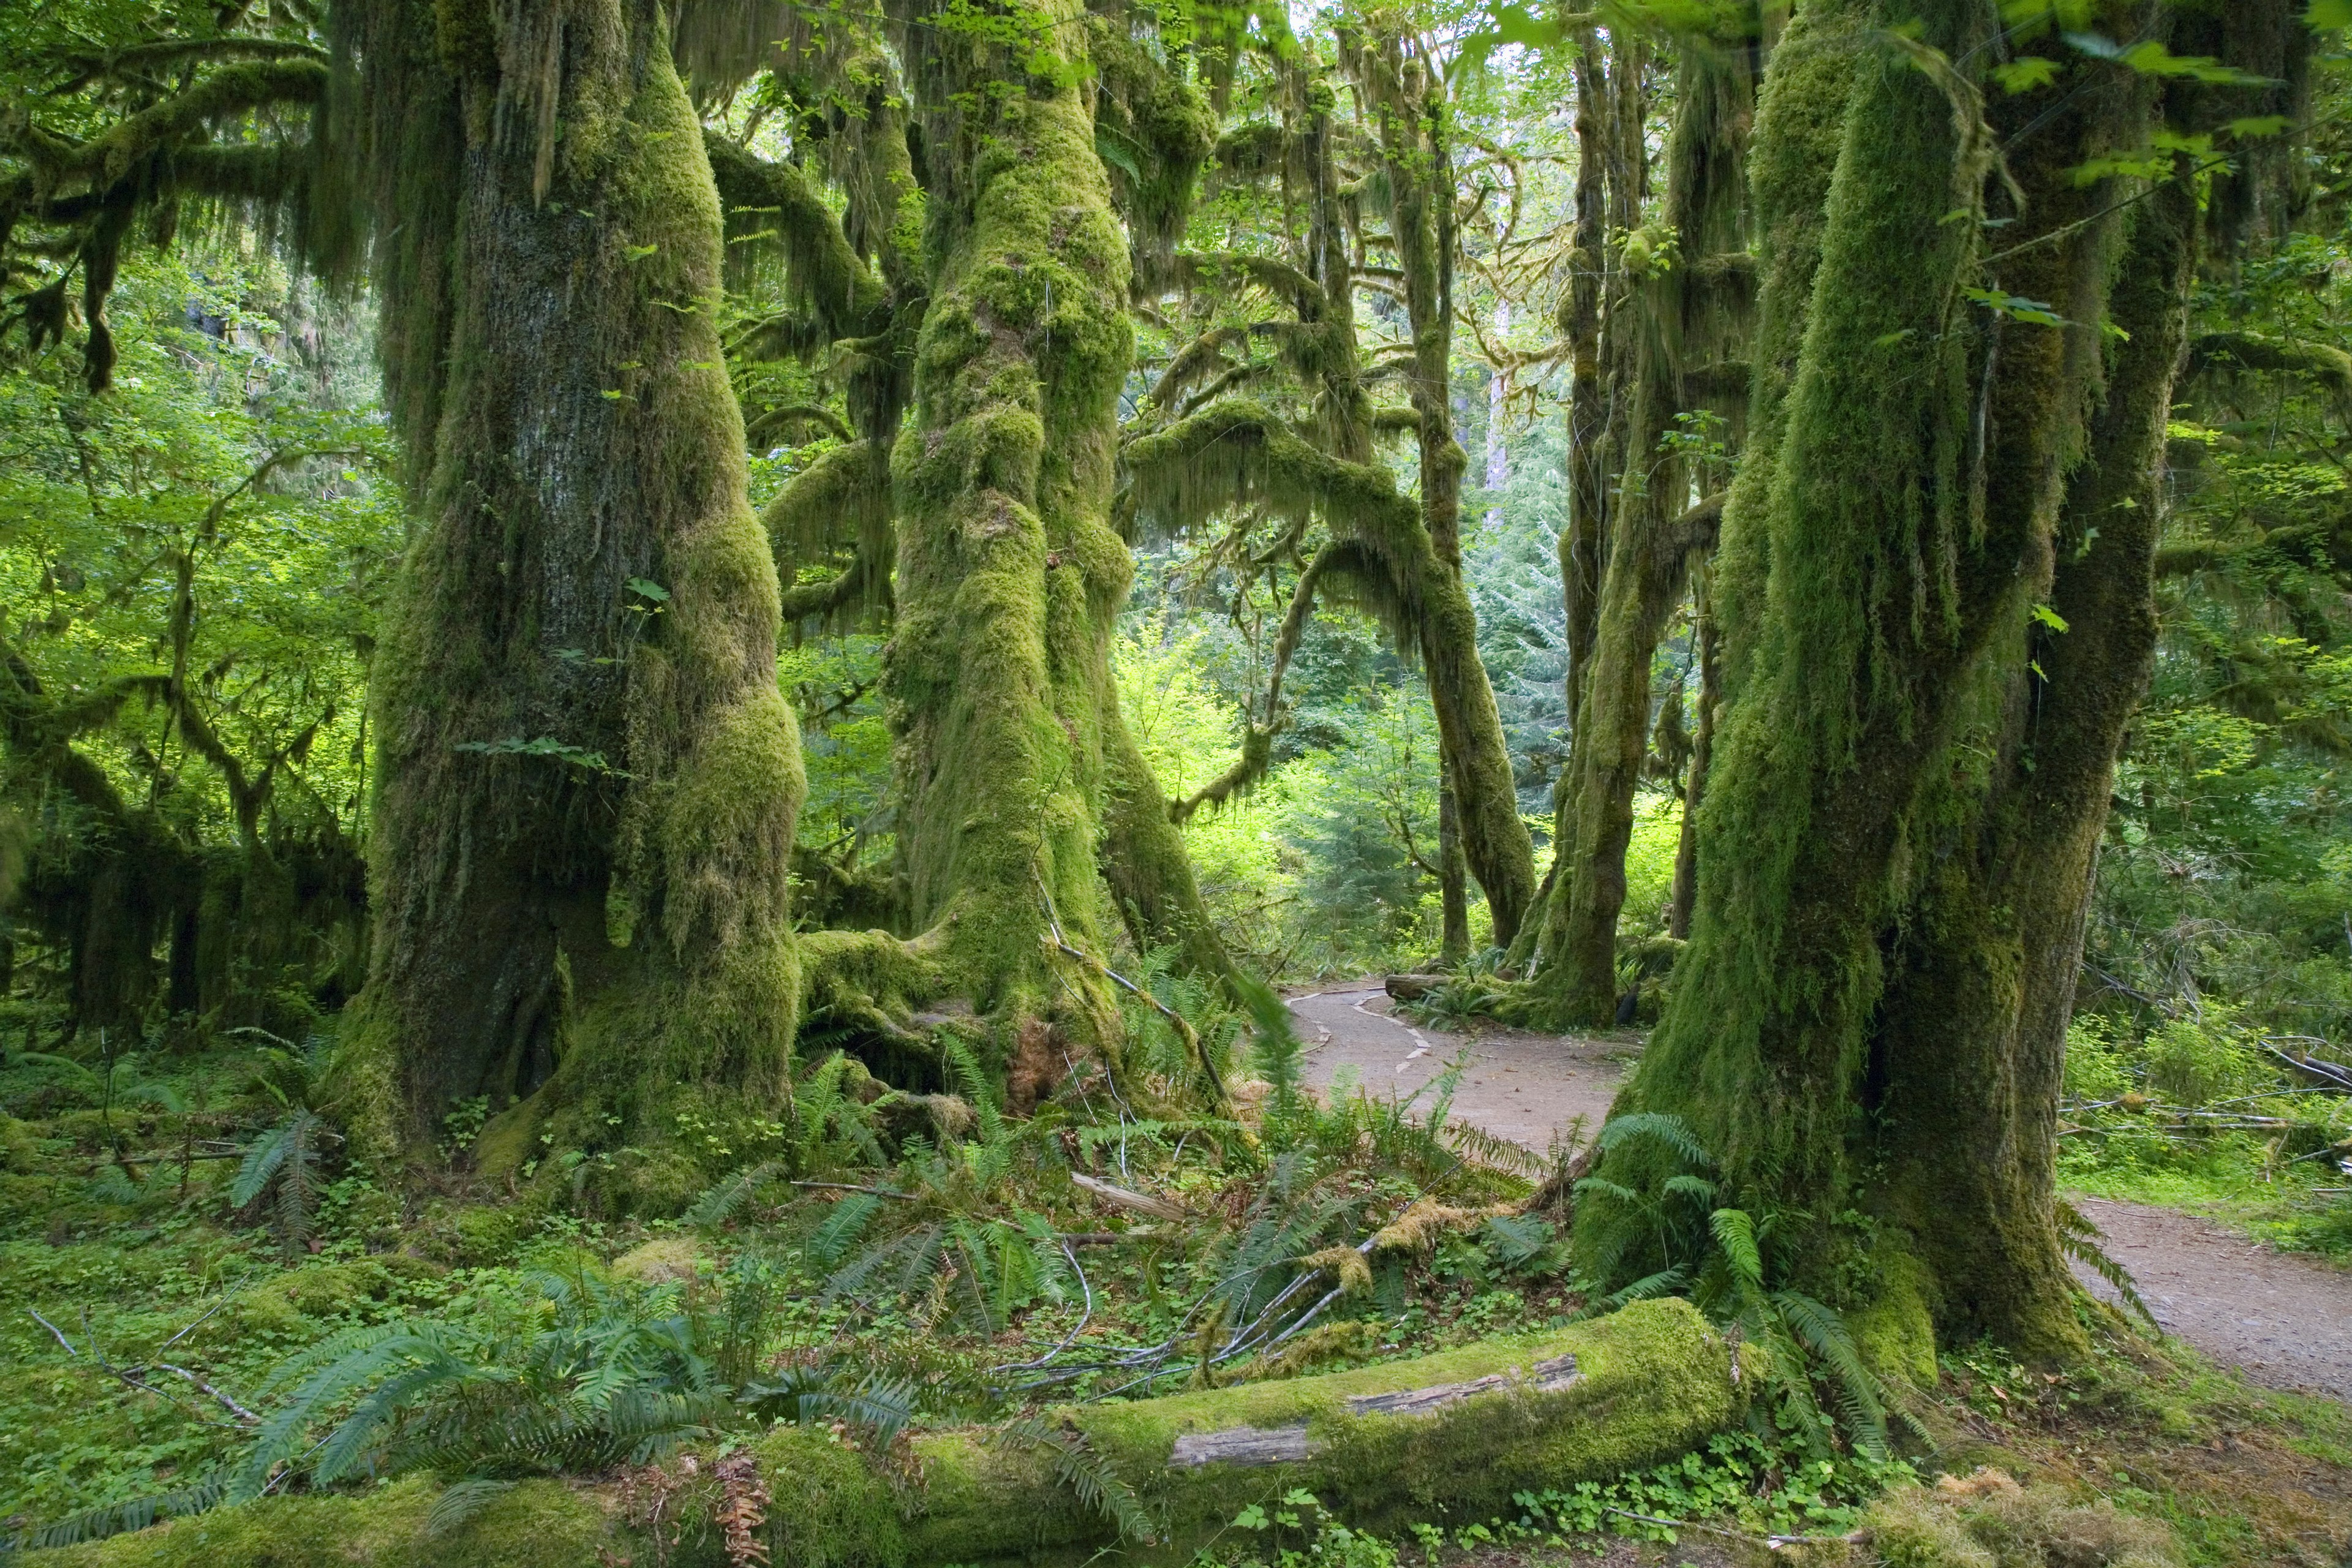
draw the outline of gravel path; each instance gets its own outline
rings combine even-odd
[[[1470,1038],[1417,1026],[1392,1014],[1392,1004],[1377,980],[1293,997],[1289,1005],[1302,1023],[1306,1080],[1315,1089],[1327,1090],[1341,1068],[1353,1068],[1361,1090],[1376,1098],[1409,1098],[1431,1083],[1465,1048],[1472,1058],[1453,1100],[1454,1116],[1542,1154],[1576,1117],[1585,1118],[1587,1136],[1601,1126],[1621,1077],[1639,1048],[1630,1041],[1547,1036],[1487,1026]],[[1426,1110],[1434,1096],[1424,1094],[1416,1109]]]
[[[2167,1331],[2267,1386],[2319,1393],[2352,1403],[2352,1271],[2271,1251],[2189,1214],[2100,1199],[2078,1198],[2077,1206],[2099,1226],[2110,1254],[2129,1271]],[[1342,1068],[1350,1069],[1363,1093],[1411,1097],[1466,1049],[1470,1060],[1453,1103],[1458,1118],[1540,1152],[1579,1116],[1596,1130],[1639,1047],[1627,1039],[1557,1037],[1490,1027],[1466,1037],[1415,1026],[1397,1016],[1379,980],[1347,984],[1290,999],[1307,1050],[1306,1080],[1327,1090]],[[2112,1300],[2111,1289],[2077,1268],[2093,1291]]]
[[[2253,1382],[2278,1388],[2320,1393],[2352,1403],[2352,1272],[2274,1252],[2190,1214],[2079,1196],[2074,1205],[2099,1227],[2109,1255],[2126,1268],[2165,1330],[2214,1359],[2238,1367]],[[2095,1293],[2113,1300],[2113,1289],[2078,1268],[2077,1272]]]

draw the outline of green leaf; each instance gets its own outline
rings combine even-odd
[[[2058,327],[2065,325],[2065,321],[2048,305],[1995,289],[1971,289],[1962,290],[1969,299],[1991,310],[1996,315],[2009,317],[2027,323]]]
[[[648,579],[638,577],[633,577],[627,581],[626,587],[642,597],[656,603],[667,603],[672,595],[666,587]]]
[[[2352,0],[2315,0],[2304,15],[2306,25],[2315,31],[2328,31],[2352,26]]]
[[[2007,93],[2017,94],[2044,86],[2055,79],[2059,70],[2058,62],[2046,57],[2030,56],[1994,68],[1991,75]]]
[[[2029,613],[2033,620],[2056,633],[2065,633],[2069,628],[2068,623],[2050,605],[2045,603],[2033,605]]]

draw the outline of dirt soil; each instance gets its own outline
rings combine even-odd
[[[2084,1197],[2074,1201],[2100,1228],[2110,1254],[2127,1269],[2167,1331],[2265,1386],[2321,1394],[2352,1403],[2352,1271],[2277,1253],[2180,1212]],[[1307,1082],[1327,1091],[1342,1068],[1351,1068],[1360,1091],[1381,1098],[1415,1095],[1466,1050],[1469,1063],[1453,1101],[1455,1117],[1541,1153],[1582,1117],[1587,1136],[1602,1122],[1619,1081],[1640,1052],[1633,1036],[1553,1037],[1485,1026],[1465,1037],[1415,1026],[1393,1014],[1393,1005],[1377,979],[1337,985],[1291,997],[1292,1011],[1301,1021]],[[2114,1291],[2084,1269],[2077,1269],[2095,1292],[2112,1300]]]

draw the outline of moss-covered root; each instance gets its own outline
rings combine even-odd
[[[1244,1508],[1303,1487],[1352,1524],[1395,1532],[1416,1521],[1484,1517],[1507,1506],[1511,1493],[1604,1479],[1686,1452],[1738,1420],[1757,1371],[1683,1300],[1642,1303],[1594,1322],[1349,1372],[1114,1405],[1067,1407],[1055,1429],[1076,1435],[1136,1493],[1154,1524],[1156,1540],[1126,1543],[1129,1558],[1181,1563]],[[678,1568],[703,1568],[727,1560],[709,1518],[719,1493],[707,1466],[688,1478],[673,1464],[665,1481],[587,1485],[536,1480],[496,1496],[462,1525],[431,1533],[432,1489],[415,1479],[354,1497],[277,1499],[78,1548],[27,1555],[27,1568],[557,1568],[655,1553],[643,1527],[657,1487],[672,1487],[661,1556]],[[985,1429],[918,1437],[919,1486],[902,1490],[826,1431],[786,1427],[758,1442],[771,1561],[814,1568],[917,1568],[943,1563],[1083,1562],[1118,1543],[1113,1527],[1055,1477],[1050,1453]]]

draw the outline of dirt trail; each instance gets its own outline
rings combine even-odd
[[[1392,1004],[1378,981],[1354,983],[1292,998],[1289,1006],[1302,1023],[1306,1081],[1326,1090],[1341,1068],[1352,1068],[1363,1091],[1377,1099],[1410,1097],[1432,1082],[1466,1047],[1472,1059],[1455,1091],[1453,1113],[1461,1120],[1542,1153],[1576,1117],[1585,1118],[1588,1135],[1601,1125],[1622,1074],[1639,1048],[1629,1041],[1540,1035],[1487,1026],[1471,1039],[1416,1026],[1391,1013]],[[1432,1097],[1424,1094],[1418,1109],[1427,1109]]]
[[[2167,1331],[2267,1386],[2318,1393],[2352,1403],[2352,1271],[2275,1253],[2179,1211],[2084,1198],[2076,1205],[2099,1226],[2110,1254],[2129,1271]],[[1456,1117],[1540,1152],[1579,1116],[1596,1130],[1639,1047],[1624,1039],[1555,1037],[1487,1026],[1468,1037],[1416,1026],[1397,1016],[1378,980],[1334,986],[1290,999],[1307,1048],[1306,1079],[1326,1090],[1342,1068],[1351,1069],[1361,1089],[1377,1097],[1413,1095],[1465,1049],[1471,1059],[1453,1101]],[[2078,1268],[2095,1294],[2113,1300],[2111,1289]]]

